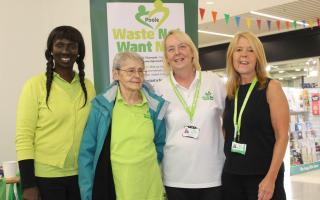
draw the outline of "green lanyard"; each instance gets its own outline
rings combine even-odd
[[[170,82],[173,89],[175,93],[182,105],[185,110],[188,113],[190,120],[191,123],[195,112],[197,102],[199,94],[201,82],[201,72],[199,72],[199,80],[197,84],[196,90],[195,91],[195,95],[194,95],[192,104],[191,108],[189,108],[186,102],[183,97],[174,85],[171,75],[170,76]]]
[[[250,86],[248,90],[243,103],[241,107],[238,119],[237,121],[237,116],[238,98],[238,94],[239,88],[237,88],[235,96],[234,111],[233,119],[235,132],[234,133],[234,141],[236,141],[237,136],[239,141],[240,135],[241,121],[243,112],[245,107],[256,83],[257,83],[257,78],[255,77]]]

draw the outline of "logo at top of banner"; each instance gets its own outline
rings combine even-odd
[[[140,5],[136,14],[135,15],[135,19],[140,23],[143,25],[152,29],[158,29],[165,21],[168,17],[169,15],[169,9],[162,4],[164,3],[160,0],[155,0],[153,9],[149,11],[148,11],[144,5]]]

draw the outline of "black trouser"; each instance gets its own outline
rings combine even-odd
[[[81,200],[80,193],[78,182],[78,176],[67,176],[69,177],[48,178],[36,177],[37,185],[39,189],[42,200]]]
[[[262,181],[265,176],[266,175],[238,175],[226,173],[222,173],[223,200],[257,200],[258,196],[258,191],[260,182]],[[275,185],[275,187],[273,195],[272,200],[286,200],[286,196],[283,183],[284,177],[283,173],[279,173]]]
[[[196,189],[182,188],[166,187],[168,186],[165,187],[167,199],[170,200],[222,200],[222,190],[221,186],[217,187],[205,188]]]

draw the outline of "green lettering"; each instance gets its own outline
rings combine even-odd
[[[134,32],[132,31],[128,31],[126,39],[127,38],[129,40],[133,40],[134,38]]]
[[[114,39],[123,39],[121,40],[125,39],[126,31],[126,29],[113,29],[113,35]]]
[[[135,44],[130,44],[130,51],[135,52],[137,52],[138,47],[137,46],[139,45]]]
[[[155,51],[158,52],[163,52],[164,50],[163,42],[159,41],[156,41],[155,46]]]
[[[117,46],[118,52],[121,52],[128,51],[130,46],[130,42],[117,42]]]
[[[159,40],[160,39],[164,39],[166,37],[167,33],[167,29],[160,29],[162,28],[158,29]]]
[[[152,52],[152,44],[149,40],[147,43],[138,43],[122,42],[117,42],[117,48],[118,52],[130,51],[135,52]]]

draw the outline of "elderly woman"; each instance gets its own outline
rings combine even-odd
[[[79,158],[79,181],[82,200],[100,199],[135,200],[158,200],[163,199],[163,186],[160,171],[159,164],[162,160],[163,148],[165,141],[165,132],[164,115],[167,104],[162,98],[154,94],[150,87],[144,83],[144,62],[142,57],[135,53],[129,52],[125,52],[116,54],[113,64],[113,79],[115,80],[107,89],[105,93],[96,97],[92,102],[92,108],[84,133],[80,149]]]

